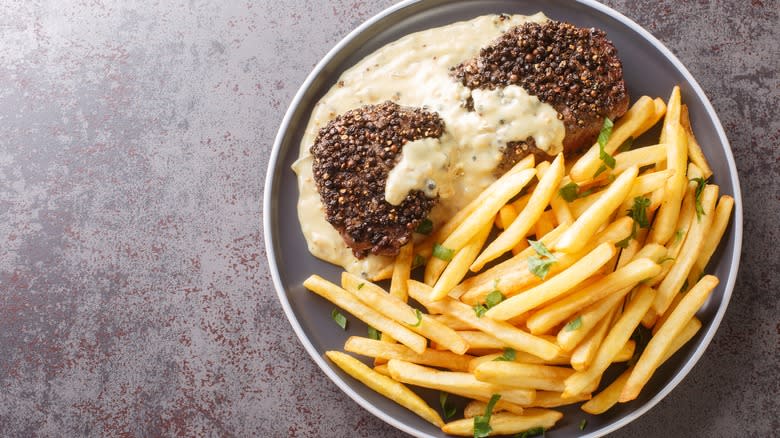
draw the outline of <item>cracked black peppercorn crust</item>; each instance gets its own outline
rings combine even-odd
[[[402,107],[390,101],[377,105],[370,105],[349,111],[337,117],[321,129],[310,151],[313,156],[313,175],[326,212],[326,218],[339,232],[356,257],[363,258],[370,254],[392,256],[397,255],[399,249],[411,239],[413,231],[428,214],[437,200],[429,198],[421,191],[411,191],[399,206],[395,206],[385,201],[385,188],[388,174],[398,161],[403,147],[407,142],[427,138],[439,138],[444,130],[444,123],[437,114],[416,108]]]
[[[565,22],[549,21],[543,24],[527,23],[510,29],[491,45],[482,49],[478,57],[468,60],[453,68],[453,76],[464,85],[472,89],[493,89],[510,85],[518,85],[556,110],[565,127],[564,152],[572,152],[593,144],[606,117],[614,119],[623,115],[628,109],[628,96],[623,79],[622,65],[617,56],[617,51],[601,29],[589,28],[579,28]],[[540,158],[550,159],[544,152],[536,148],[532,138],[522,141],[509,143],[498,171],[500,174],[529,153],[533,153]]]

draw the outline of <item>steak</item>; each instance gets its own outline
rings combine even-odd
[[[310,151],[313,156],[313,174],[325,211],[327,221],[338,230],[344,240],[357,258],[363,258],[370,254],[392,256],[396,255],[401,247],[410,241],[413,232],[426,217],[438,198],[429,198],[420,190],[411,191],[399,205],[392,205],[385,200],[385,187],[389,172],[399,160],[403,146],[408,142],[426,138],[439,138],[444,130],[444,123],[437,114],[417,108],[402,107],[390,101],[377,105],[370,105],[348,111],[332,120],[320,130]]]
[[[477,57],[468,60],[451,69],[453,76],[465,86],[472,89],[494,89],[516,84],[541,101],[550,105],[556,110],[565,127],[564,153],[572,153],[594,143],[606,117],[614,119],[621,116],[627,111],[629,100],[623,77],[622,65],[617,56],[617,50],[602,30],[591,28],[580,28],[568,23],[550,20],[544,23],[527,23],[510,29],[489,46],[482,49]],[[497,173],[502,173],[528,154],[533,152],[539,159],[548,160],[553,158],[536,147],[532,137],[508,143]]]

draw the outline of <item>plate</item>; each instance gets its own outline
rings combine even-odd
[[[343,72],[371,52],[409,33],[493,13],[530,14],[541,11],[552,19],[567,21],[581,27],[596,27],[604,30],[617,48],[623,64],[625,79],[632,101],[643,94],[666,99],[675,84],[680,84],[684,103],[688,104],[693,127],[715,174],[713,181],[721,187],[721,193],[734,196],[735,206],[731,223],[707,271],[719,277],[721,282],[698,314],[703,323],[702,331],[658,370],[637,399],[628,404],[619,404],[600,416],[587,415],[575,405],[562,409],[565,417],[546,435],[552,438],[583,436],[578,426],[581,419],[588,418],[587,437],[595,437],[605,435],[636,419],[660,401],[687,375],[706,349],[724,315],[736,280],[742,236],[742,205],[735,163],[724,131],[709,101],[690,73],[670,51],[640,26],[614,10],[593,1],[471,0],[404,1],[380,13],[350,33],[319,62],[296,94],[281,124],[270,158],[264,194],[264,235],[268,259],[274,284],[286,315],[305,348],[323,372],[357,403],[384,421],[410,434],[421,437],[445,437],[439,429],[351,378],[324,358],[323,353],[330,349],[342,350],[344,341],[351,335],[366,336],[366,326],[351,316],[347,332],[343,331],[329,318],[333,305],[303,288],[302,281],[313,272],[337,282],[341,269],[310,256],[299,227],[296,210],[298,194],[296,177],[290,167],[297,157],[301,137],[314,105]],[[434,407],[438,407],[438,391],[419,390],[420,394]],[[603,384],[612,381],[605,377]]]

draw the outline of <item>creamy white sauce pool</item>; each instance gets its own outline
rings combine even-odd
[[[554,109],[515,85],[495,90],[469,90],[450,77],[450,68],[478,55],[481,48],[488,45],[508,29],[526,22],[544,22],[548,19],[541,13],[530,16],[514,15],[504,19],[491,15],[411,34],[387,45],[365,58],[341,76],[337,84],[316,104],[300,145],[300,158],[292,166],[298,177],[299,189],[298,216],[309,250],[314,256],[343,267],[351,273],[371,277],[393,261],[390,257],[370,256],[361,260],[355,258],[338,233],[326,220],[324,209],[312,175],[312,159],[309,150],[321,128],[338,115],[361,106],[391,100],[403,106],[414,106],[437,112],[445,123],[445,132],[440,139],[424,139],[404,144],[399,162],[389,174],[385,197],[390,204],[399,204],[410,190],[424,190],[427,195],[441,197],[430,216],[436,226],[469,202],[495,179],[493,171],[500,161],[505,143],[533,137],[537,146],[553,156],[561,151],[565,130]],[[475,111],[469,112],[462,105],[471,92]]]

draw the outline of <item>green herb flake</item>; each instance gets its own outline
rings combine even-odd
[[[407,323],[408,326],[413,327],[418,327],[421,325],[422,319],[422,313],[419,309],[415,309],[416,321],[415,323]]]
[[[502,355],[495,358],[493,361],[514,361],[516,357],[516,351],[512,348],[508,347],[506,348],[505,348]]]
[[[435,243],[433,249],[433,256],[442,260],[447,261],[451,261],[454,255],[455,251],[440,245],[441,244]]]
[[[361,283],[357,286],[357,290],[358,290],[362,289],[365,285],[365,283]]]
[[[675,243],[679,243],[683,237],[685,233],[684,229],[680,228],[682,229],[678,229],[675,233]]]
[[[478,304],[473,307],[473,308],[477,317],[480,318],[484,316],[488,309],[482,304]]]
[[[630,240],[636,237],[637,227],[646,228],[650,225],[647,215],[647,209],[650,205],[652,201],[648,198],[643,196],[638,196],[634,198],[632,207],[627,211],[627,215],[633,219],[631,234],[624,239],[616,243],[616,246],[623,248],[627,248]]]
[[[595,178],[599,176],[599,175],[607,170],[607,166],[603,164],[597,169],[598,170],[594,173],[593,178]]]
[[[586,428],[587,424],[587,421],[588,420],[585,419],[581,420],[578,427],[580,428],[578,429],[582,431]]]
[[[439,401],[444,415],[446,420],[450,419],[456,415],[456,407],[448,403],[448,393],[444,392],[440,392],[439,397]]]
[[[498,290],[495,290],[486,295],[485,306],[489,309],[493,307],[501,302],[505,299],[504,295]]]
[[[334,308],[331,313],[331,317],[336,323],[338,325],[343,329],[341,330],[346,330],[347,323],[347,319],[346,318],[338,309]]]
[[[380,340],[381,338],[381,332],[371,326],[368,326],[368,337],[371,339],[376,340]]]
[[[544,436],[546,430],[542,427],[534,427],[536,428],[532,428],[525,431],[520,434],[515,435],[515,438],[529,438],[539,436]]]
[[[433,224],[431,220],[427,218],[420,222],[415,231],[417,233],[425,235],[429,235],[432,232],[433,228]]]
[[[706,186],[708,182],[708,177],[707,179],[700,177],[691,179],[693,181],[697,183],[695,191],[695,205],[697,218],[700,222],[702,216],[705,214],[701,201],[703,190]]]
[[[604,164],[604,166],[609,168],[614,169],[616,164],[614,157],[605,151],[605,147],[612,133],[613,123],[609,118],[605,118],[603,125],[598,137],[599,151],[599,156]],[[594,177],[607,169],[603,170],[599,169]]]
[[[577,318],[573,320],[566,324],[565,329],[568,333],[568,331],[573,331],[578,329],[581,328],[582,324],[582,318],[583,317],[579,316]]]
[[[415,254],[412,264],[411,269],[415,269],[418,267],[425,265],[426,261],[424,257],[419,254]]]
[[[529,257],[528,262],[529,271],[538,277],[544,279],[548,273],[552,264],[557,261],[553,254],[550,252],[542,242],[531,240],[529,238],[528,242],[538,255]]]
[[[560,197],[564,199],[567,202],[572,202],[579,197],[578,191],[580,187],[576,183],[570,182],[559,189],[559,193]]]
[[[535,250],[535,252],[541,256],[547,257],[555,260],[554,256],[542,242],[529,239],[528,242],[531,247]]]
[[[492,430],[492,428],[489,423],[495,404],[497,403],[501,396],[500,394],[493,394],[486,406],[485,415],[474,416],[474,438],[483,438],[488,436]]]
[[[621,240],[615,243],[615,247],[616,246],[623,249],[627,248],[631,240],[631,239],[635,237],[635,236],[634,232],[632,234]]]

